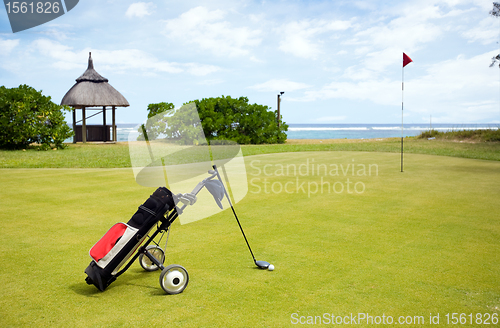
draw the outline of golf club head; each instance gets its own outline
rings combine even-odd
[[[260,268],[261,269],[267,269],[269,266],[271,264],[265,261],[255,261],[256,266]]]

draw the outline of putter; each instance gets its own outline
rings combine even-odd
[[[235,211],[233,205],[224,185],[223,183],[224,188],[224,192],[227,198],[235,218],[242,233],[251,255],[256,266],[261,269],[268,269],[269,265],[271,264],[265,261],[257,261],[255,258],[245,234]],[[222,180],[217,169],[216,165],[213,165],[214,173],[216,173],[219,180],[222,182]],[[225,176],[226,180],[226,182],[228,181],[227,176]]]

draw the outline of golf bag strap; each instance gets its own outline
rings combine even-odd
[[[156,216],[156,213],[150,209],[142,205],[138,207],[140,208],[138,209],[141,209],[145,211],[154,216]]]

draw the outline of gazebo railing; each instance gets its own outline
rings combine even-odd
[[[86,125],[86,141],[93,142],[99,141],[102,142],[113,141],[117,141],[112,139],[112,126],[110,125],[102,126],[104,125]],[[74,128],[76,138],[76,142],[83,142],[82,137],[82,125],[76,125]]]

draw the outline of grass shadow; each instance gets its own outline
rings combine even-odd
[[[79,283],[77,283],[69,286],[69,289],[73,291],[75,293],[82,296],[91,297],[96,297],[96,295],[102,293],[96,287],[92,285],[88,285],[87,283],[83,282]]]
[[[107,287],[105,291],[110,290],[117,287],[125,285],[136,286],[147,288],[155,288],[154,286],[136,283],[132,283],[132,281],[144,279],[145,276],[153,272],[146,272],[142,270],[136,269],[131,269],[126,272],[122,275],[118,277],[114,282]],[[96,295],[103,293],[99,290],[93,285],[89,285],[85,282],[81,282],[69,286],[69,289],[75,293],[83,296],[92,297],[96,297]],[[158,287],[160,292],[162,291],[161,287]]]

